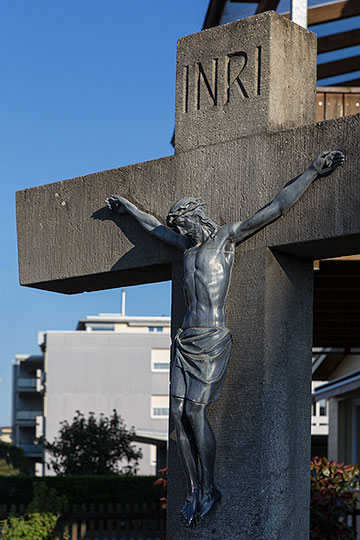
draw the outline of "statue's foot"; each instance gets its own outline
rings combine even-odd
[[[200,501],[200,505],[198,515],[198,519],[201,520],[211,511],[216,503],[220,501],[221,497],[221,493],[214,487],[216,486],[211,486],[208,490],[204,490]]]
[[[193,490],[186,496],[185,503],[180,513],[181,518],[183,526],[187,528],[196,526],[198,522],[199,498],[199,494],[197,490]]]

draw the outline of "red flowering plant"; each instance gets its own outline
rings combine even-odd
[[[358,497],[357,492],[360,492],[359,469],[356,465],[347,465],[333,461],[329,461],[324,457],[322,458],[316,457],[311,460],[311,501],[310,524],[310,540],[350,540],[355,539],[355,533],[352,527],[348,525],[348,516],[352,514],[355,508]]]
[[[154,485],[160,485],[164,490],[166,494],[167,489],[168,477],[168,467],[164,467],[166,468],[160,469],[158,470],[158,474],[161,476],[154,481]],[[166,496],[162,497],[161,497],[160,501],[162,504],[161,508],[167,510],[167,497]]]

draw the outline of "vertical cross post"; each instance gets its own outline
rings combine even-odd
[[[216,510],[193,532],[180,526],[179,511],[184,501],[185,485],[172,430],[170,438],[168,509],[167,537],[171,540],[187,540],[191,538],[198,540],[248,540],[256,538],[263,540],[309,540],[308,509],[309,505],[310,416],[311,358],[312,322],[312,261],[301,261],[291,256],[259,249],[239,251],[233,273],[227,306],[227,319],[233,338],[232,358],[222,393],[218,402],[210,407],[208,415],[216,435],[217,444],[216,484],[222,493],[222,499]]]
[[[183,472],[178,459],[174,430],[170,429],[168,508],[167,539],[172,540],[212,540],[220,537],[227,540],[246,540],[257,538],[264,540],[308,540],[310,433],[309,427],[310,407],[312,318],[312,261],[301,261],[285,254],[271,253],[266,246],[252,250],[251,241],[238,248],[227,304],[227,323],[233,337],[231,362],[220,400],[208,408],[208,415],[215,432],[217,443],[216,484],[223,495],[217,509],[193,532],[181,528],[179,514],[186,492]],[[262,153],[266,134],[314,121],[316,48],[311,34],[273,14],[265,14],[247,20],[182,38],[178,47],[175,153],[177,157],[177,174],[183,185],[181,196],[198,194],[195,186],[188,181],[196,171],[206,172],[209,188],[203,194],[211,216],[215,212],[214,201],[222,199],[222,222],[235,219],[226,212],[227,201],[211,183],[211,163],[215,159],[223,173],[228,162],[233,171],[233,200],[237,201],[240,215],[246,198],[253,193],[253,183],[259,180],[260,169],[255,170],[252,154]],[[179,277],[174,304],[178,314],[182,301],[178,296],[181,282]],[[239,159],[247,170],[244,176],[237,174]],[[240,139],[231,143],[235,130]],[[182,326],[178,317],[173,328]]]

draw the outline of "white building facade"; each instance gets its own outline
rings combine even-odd
[[[67,420],[70,424],[78,409],[86,416],[90,413],[111,415],[114,409],[120,414],[128,428],[135,426],[137,445],[142,448],[143,458],[140,462],[139,474],[155,474],[157,467],[165,466],[169,407],[168,397],[170,354],[170,317],[131,317],[113,314],[101,314],[79,321],[77,331],[49,331],[39,334],[39,342],[43,356],[18,356],[14,368],[14,399],[13,414],[14,442],[23,448],[34,465],[37,474],[50,474],[46,467],[42,468],[38,463],[43,460],[43,448],[33,443],[36,436],[43,434],[48,441],[52,441],[58,433],[61,421]]]

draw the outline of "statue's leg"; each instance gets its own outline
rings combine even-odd
[[[214,487],[214,473],[216,450],[216,440],[212,429],[206,415],[207,405],[186,400],[185,405],[185,412],[193,431],[199,456],[201,468],[201,491],[199,517],[202,518],[213,508],[214,504],[220,500],[221,496],[220,492]]]
[[[181,460],[187,483],[188,491],[184,506],[181,512],[181,516],[184,526],[188,527],[196,525],[196,518],[199,507],[199,480],[198,476],[196,452],[192,442],[193,436],[192,430],[184,414],[184,399],[171,396],[171,408],[172,418],[175,426],[179,455]]]

